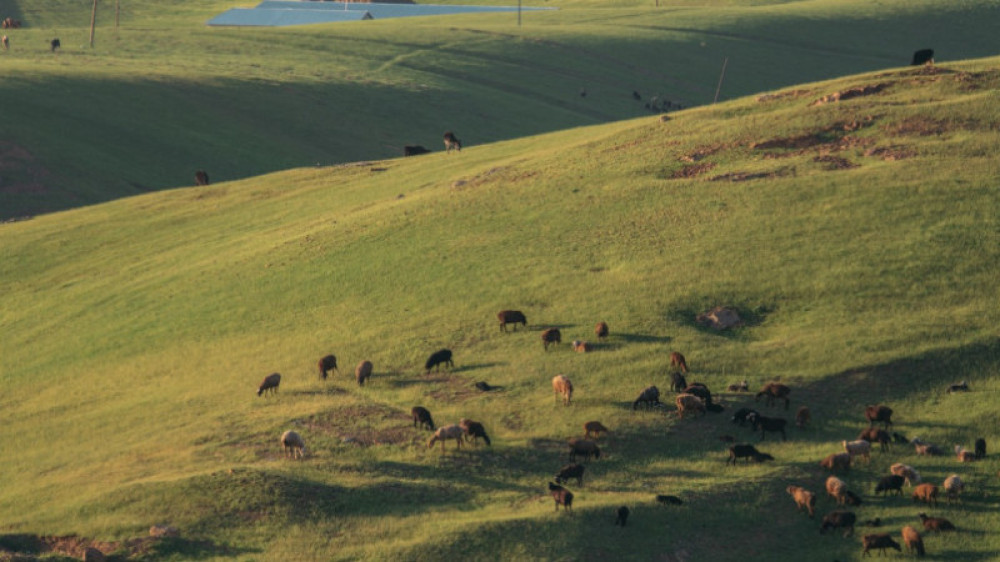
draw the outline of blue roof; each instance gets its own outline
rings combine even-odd
[[[281,26],[350,21],[375,18],[379,19],[421,16],[433,16],[472,13],[513,12],[519,9],[515,6],[472,6],[450,5],[348,2],[294,0],[265,0],[252,9],[240,8],[230,10],[208,21],[208,25],[251,26]],[[523,7],[522,11],[547,10],[555,8],[535,7]]]

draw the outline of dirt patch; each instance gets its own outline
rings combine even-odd
[[[669,179],[679,179],[696,177],[710,170],[716,166],[716,164],[709,162],[703,162],[703,163],[686,166],[674,171],[671,175]]]
[[[813,158],[814,163],[815,162],[824,164],[824,169],[829,171],[849,169],[859,167],[859,164],[856,164],[842,157],[828,154],[824,155],[820,155]]]
[[[779,100],[789,98],[795,98],[800,97],[809,93],[809,90],[792,90],[770,94],[763,94],[757,98],[757,102],[766,102]]]
[[[499,166],[488,170],[470,178],[464,178],[454,181],[451,186],[453,190],[465,190],[477,187],[491,181],[495,181],[499,179],[510,182],[516,182],[530,179],[538,175],[538,172],[517,172],[508,166]]]
[[[767,140],[752,144],[749,148],[757,150],[783,149],[792,150],[801,150],[831,143],[831,138],[826,133],[826,131],[822,131],[799,136]]]
[[[374,404],[365,404],[345,407],[313,415],[297,422],[303,428],[311,432],[328,433],[342,433],[348,428],[352,428],[361,425],[369,425],[395,419],[401,421],[410,419],[409,414],[382,405]]]
[[[788,176],[794,176],[796,173],[794,167],[786,167],[777,170],[762,172],[749,172],[743,171],[733,172],[712,177],[709,181],[722,181],[739,182],[760,179],[767,179]]]
[[[436,400],[447,401],[465,400],[482,393],[475,386],[459,376],[455,376],[448,374],[436,374],[430,376],[428,382],[438,383],[440,386],[427,393]]]
[[[743,325],[743,321],[738,313],[735,309],[720,306],[715,308],[696,317],[696,322],[704,326],[720,331],[734,327],[738,327]]]
[[[893,124],[888,124],[883,126],[883,130],[889,134],[897,136],[922,136],[941,135],[958,127],[948,122],[923,116],[914,116]]]
[[[864,156],[869,157],[881,158],[886,161],[891,161],[900,160],[916,156],[917,152],[914,148],[898,145],[884,147],[876,147],[868,149],[864,152]]]
[[[891,83],[879,83],[852,88],[832,93],[822,97],[810,104],[810,106],[815,106],[830,103],[849,100],[855,98],[867,96],[879,93],[888,87]]]
[[[682,155],[679,159],[684,162],[692,163],[697,162],[726,148],[729,146],[722,144],[718,144],[716,145],[711,145],[699,147],[689,154]]]
[[[158,539],[151,537],[137,538],[111,542],[99,541],[73,535],[63,536],[43,536],[25,534],[21,535],[0,535],[0,561],[35,561],[40,556],[56,554],[82,560],[88,549],[95,549],[105,555],[126,552],[126,558],[147,554]]]
[[[998,88],[996,83],[1000,78],[1000,70],[990,70],[981,72],[962,72],[955,74],[954,80],[962,85],[964,90],[975,90],[985,88]]]
[[[353,444],[365,447],[380,445],[395,445],[406,444],[415,445],[423,443],[424,439],[422,435],[415,434],[411,424],[402,426],[382,429],[367,429],[341,434],[342,443]]]

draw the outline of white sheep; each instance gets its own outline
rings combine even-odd
[[[890,468],[891,473],[905,478],[907,483],[911,487],[921,482],[921,477],[918,471],[917,471],[910,466],[900,463],[894,463]]]
[[[305,450],[305,444],[303,439],[296,431],[288,430],[281,435],[280,441],[283,447],[284,453],[286,457],[289,456],[294,459],[295,457],[304,458]]]
[[[845,482],[835,476],[830,476],[826,481],[825,487],[828,495],[834,498],[839,505],[843,505],[845,502],[847,488]]]
[[[437,441],[441,441],[442,452],[445,452],[445,442],[453,438],[456,442],[456,449],[460,449],[462,446],[464,431],[458,424],[453,424],[438,428],[433,436],[428,442],[428,448],[432,448]]]
[[[952,474],[946,478],[943,484],[944,489],[948,498],[949,502],[956,500],[964,489],[964,483],[957,474]]]
[[[866,462],[870,462],[870,453],[871,445],[868,441],[862,440],[856,440],[854,441],[843,441],[842,444],[845,451],[852,457],[860,456],[866,460]]]

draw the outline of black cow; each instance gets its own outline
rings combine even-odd
[[[916,65],[933,64],[934,60],[934,49],[922,49],[914,52],[912,58],[911,65]]]

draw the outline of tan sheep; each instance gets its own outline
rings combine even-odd
[[[437,429],[435,433],[428,442],[428,448],[432,448],[437,441],[441,441],[442,452],[445,452],[445,442],[450,439],[454,439],[456,442],[456,449],[460,449],[462,446],[464,431],[459,425],[454,424],[446,426],[443,426]]]
[[[305,450],[305,444],[303,438],[295,431],[290,430],[284,432],[281,436],[280,441],[285,456],[293,458],[304,458]]]
[[[901,533],[904,543],[907,548],[908,552],[914,552],[919,556],[925,556],[925,551],[921,536],[913,527],[907,525],[902,528]]]
[[[366,360],[361,362],[356,366],[355,375],[359,386],[364,386],[365,381],[371,376],[373,369],[373,365],[371,361]]]
[[[814,511],[816,500],[816,494],[798,486],[789,486],[785,489],[793,498],[800,512],[804,507],[808,513],[810,518],[814,517]]]
[[[905,478],[907,483],[911,487],[921,482],[921,477],[918,471],[917,471],[910,466],[900,463],[894,463],[890,468],[891,473]]]
[[[922,483],[915,487],[912,495],[914,502],[921,501],[936,507],[937,503],[937,498],[939,489],[936,485],[929,483]]]
[[[831,476],[826,480],[825,487],[828,495],[836,500],[839,505],[844,505],[846,498],[846,494],[847,490],[845,482],[835,476]]]
[[[955,445],[954,449],[957,456],[958,462],[972,462],[976,460],[974,452],[970,451],[959,445]]]
[[[598,439],[600,433],[606,433],[609,431],[600,421],[589,421],[584,424],[585,434],[584,436],[587,440],[593,437],[594,440]]]
[[[705,405],[701,398],[689,393],[684,393],[676,395],[675,402],[677,409],[677,413],[680,419],[683,419],[686,412],[700,412],[704,415],[706,411]]]
[[[573,350],[580,353],[584,353],[592,351],[592,346],[588,342],[579,340],[574,340],[572,343]]]
[[[552,385],[554,394],[557,400],[561,397],[563,401],[564,405],[570,405],[573,391],[573,386],[570,380],[565,375],[557,375],[552,380]]]
[[[850,469],[851,461],[851,456],[847,453],[836,453],[828,456],[820,462],[821,466],[832,471],[847,471]]]
[[[868,441],[862,440],[858,440],[854,441],[842,441],[842,445],[846,453],[848,453],[852,458],[859,456],[863,458],[866,462],[870,462],[870,453],[871,445]]]
[[[951,474],[944,480],[943,487],[950,504],[953,501],[958,500],[960,495],[964,489],[964,483],[960,477],[956,474]]]

